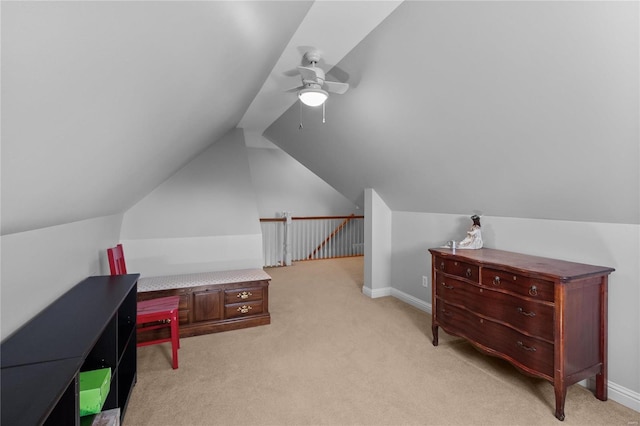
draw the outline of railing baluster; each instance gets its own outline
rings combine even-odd
[[[288,228],[291,260],[295,261],[311,259],[321,259],[350,256],[362,256],[364,252],[364,216],[353,216],[327,217],[292,217],[292,223]],[[285,217],[275,219],[260,219],[263,238],[263,254],[265,266],[280,266],[285,264]]]

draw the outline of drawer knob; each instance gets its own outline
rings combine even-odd
[[[530,317],[534,317],[535,316],[535,312],[528,312],[524,311],[520,306],[519,308],[518,306],[517,311],[523,315]]]
[[[444,282],[442,282],[441,285],[446,288],[449,289],[454,289],[454,287],[450,285],[448,285]]]
[[[440,268],[443,272],[445,269],[445,264],[446,263],[442,262],[440,264]]]
[[[242,307],[238,307],[237,311],[243,314],[245,314],[249,312],[252,308],[253,307],[249,306],[243,305]]]
[[[244,299],[246,299],[253,295],[252,294],[251,292],[244,291],[242,292],[237,294],[237,298]]]
[[[537,296],[538,294],[537,288],[534,284],[533,286],[531,286],[529,290],[529,294],[532,296]]]
[[[521,341],[517,341],[517,345],[524,350],[532,352],[535,352],[536,350],[536,348],[535,347],[531,347],[524,344]]]
[[[467,278],[470,278],[472,276],[472,272],[471,268],[467,268],[466,273],[465,273]]]
[[[500,284],[500,278],[499,276],[495,276],[493,280],[493,285],[499,286]]]

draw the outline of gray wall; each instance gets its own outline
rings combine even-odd
[[[129,270],[139,272],[144,276],[249,268],[260,268],[264,265],[262,250],[262,235],[259,221],[260,217],[276,217],[276,212],[289,211],[294,215],[345,215],[355,211],[355,205],[283,152],[264,140],[261,148],[256,135],[249,134],[249,143],[242,128],[230,132],[136,204],[124,214],[121,236],[125,249]]]
[[[262,267],[262,256],[261,233],[255,193],[252,186],[248,158],[242,130],[237,129],[227,134],[141,200],[124,214],[121,235],[129,270],[139,272],[144,276]]]
[[[91,275],[108,274],[108,265],[106,259],[106,248],[118,242],[122,218],[119,214],[6,235],[0,236],[2,261],[1,278],[1,339],[5,338],[23,324],[76,284]]]
[[[283,211],[291,212],[292,216],[319,216],[363,214],[357,206],[295,160],[285,152],[275,148],[248,148],[248,152],[252,178],[257,197],[258,207],[260,217],[265,218],[279,217]]]

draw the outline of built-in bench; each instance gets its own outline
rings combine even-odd
[[[223,331],[269,324],[270,316],[268,305],[268,289],[271,278],[263,269],[244,269],[239,270],[211,272],[140,278],[138,282],[138,301],[173,295],[180,296],[179,314],[180,328],[180,338]],[[167,333],[166,328],[138,334],[138,341],[143,341],[160,338],[163,333]]]

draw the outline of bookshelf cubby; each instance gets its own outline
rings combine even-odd
[[[122,420],[136,379],[136,302],[138,274],[114,276],[97,276],[89,277],[72,288],[2,342],[1,347],[1,424],[40,425],[80,425],[79,408],[79,372],[110,366],[112,373],[110,390],[102,410],[120,408]]]

